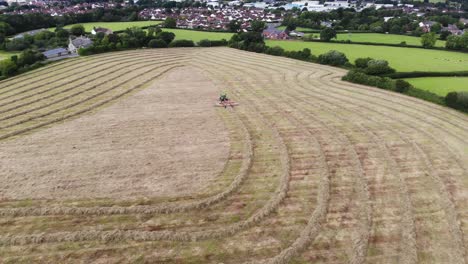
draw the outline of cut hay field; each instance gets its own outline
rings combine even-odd
[[[79,23],[84,26],[86,32],[91,32],[91,30],[95,27],[101,27],[110,29],[114,31],[119,31],[124,30],[131,27],[145,27],[155,25],[162,23],[162,21],[131,21],[127,22],[99,22]],[[74,25],[68,25],[64,27],[68,29]],[[49,30],[53,30],[56,28],[52,28]]]
[[[345,263],[467,263],[468,251],[468,116],[456,111],[400,94],[341,81],[344,70],[300,61],[231,49],[222,47],[141,50],[110,53],[64,61],[0,82],[0,226],[0,262],[11,263]],[[225,109],[214,106],[220,92],[225,92],[240,106]]]
[[[454,91],[464,91],[468,92],[468,77],[428,77],[426,78],[410,78],[404,79],[409,82],[414,86],[420,89],[426,90],[444,97],[448,93]]]
[[[318,56],[331,50],[337,50],[345,53],[348,58],[351,62],[360,57],[370,57],[376,59],[383,59],[388,61],[392,67],[399,71],[463,71],[468,69],[468,53],[453,52],[440,50],[432,50],[413,48],[394,47],[350,44],[327,43],[317,42],[289,41],[284,41],[268,40],[266,42],[268,46],[278,46],[282,47],[286,50],[301,50],[304,48],[310,48],[313,54]]]

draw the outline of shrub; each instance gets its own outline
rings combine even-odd
[[[385,77],[373,76],[368,75],[360,71],[351,70],[342,79],[346,81],[349,81],[355,83],[373,86],[388,90],[394,90],[395,84],[394,80]]]
[[[178,40],[172,41],[169,45],[169,47],[194,47],[195,45],[193,41],[192,40],[188,40],[180,39],[182,40]]]
[[[167,48],[167,44],[164,40],[160,39],[153,39],[149,41],[148,46],[150,48]]]
[[[369,61],[373,60],[372,58],[368,57],[366,58],[357,58],[355,61],[355,66],[359,68],[367,68],[367,65]]]
[[[267,54],[277,56],[283,56],[285,52],[284,49],[278,46],[273,46],[275,47],[268,47],[265,52]]]
[[[207,39],[204,39],[202,40],[197,43],[199,45],[197,46],[204,47],[211,47],[211,41]]]
[[[388,74],[396,72],[395,71],[395,70],[389,66],[387,61],[383,60],[371,60],[367,62],[367,67],[365,70],[366,73],[372,75]]]
[[[344,53],[334,50],[332,50],[324,54],[321,54],[318,58],[318,62],[322,64],[324,64],[336,66],[340,66],[345,64],[348,60]]]
[[[310,60],[311,58],[311,50],[307,48],[305,48],[301,51],[289,51],[284,53],[285,56],[288,57],[301,60]]]
[[[208,47],[223,46],[227,46],[228,44],[227,40],[226,39],[218,40],[213,40],[203,39],[197,43],[198,46],[203,47]]]
[[[409,82],[402,80],[396,80],[395,85],[395,91],[400,93],[404,93],[408,92],[408,91],[412,86]]]
[[[467,112],[468,112],[468,92],[451,92],[446,95],[445,99],[445,103],[450,107],[461,110]]]
[[[228,45],[228,41],[226,39],[222,39],[220,40],[211,40],[210,43],[211,41],[211,45],[212,47],[217,46],[226,46]]]

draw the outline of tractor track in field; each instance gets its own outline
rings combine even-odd
[[[214,179],[200,192],[177,198],[150,199],[143,205],[121,199],[113,201],[99,201],[92,207],[92,200],[66,201],[0,201],[0,259],[61,262],[72,259],[131,262],[138,259],[130,254],[138,248],[149,258],[170,263],[179,263],[190,260],[195,263],[354,263],[467,263],[468,223],[465,219],[468,211],[468,169],[466,151],[468,144],[468,117],[451,110],[399,94],[341,81],[344,70],[295,60],[223,48],[132,51],[100,55],[53,64],[24,75],[0,82],[0,143],[21,141],[23,134],[64,121],[70,122],[107,104],[145,90],[147,86],[172,72],[183,72],[198,69],[217,92],[225,92],[240,105],[232,109],[216,108],[228,133],[231,144],[229,154]],[[71,71],[81,70],[87,78],[67,78]],[[86,250],[70,251],[68,246],[86,245]],[[67,230],[67,225],[77,222]],[[25,229],[13,228],[24,225]]]

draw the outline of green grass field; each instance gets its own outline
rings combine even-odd
[[[393,34],[366,33],[338,33],[337,36],[337,40],[350,40],[354,42],[371,42],[376,43],[395,44],[399,44],[404,41],[409,45],[416,45],[421,46],[421,38],[412,36],[399,35]],[[445,47],[445,41],[437,40],[436,45],[438,47]]]
[[[224,38],[224,39],[229,40],[233,34],[234,33],[215,32],[211,32],[195,31],[191,30],[175,29],[168,29],[166,28],[162,30],[172,32],[176,35],[176,39],[185,39],[192,40],[195,42],[197,42],[203,39],[216,40],[220,40]]]
[[[429,77],[425,78],[410,78],[404,79],[411,83],[414,87],[432,92],[441,96],[445,96],[448,93],[454,91],[468,91],[468,77]]]
[[[383,59],[388,61],[392,67],[399,71],[460,71],[468,69],[468,54],[464,53],[453,52],[438,50],[431,50],[412,48],[377,46],[350,44],[327,43],[315,42],[289,41],[283,41],[269,40],[265,42],[270,46],[280,46],[287,50],[301,50],[308,47],[314,55],[319,55],[331,50],[337,50],[345,53],[348,58],[351,62],[360,57],[369,57],[377,59]]]
[[[160,24],[163,21],[133,21],[129,22],[97,22],[81,23],[85,28],[85,32],[90,32],[93,28],[94,27],[101,27],[108,28],[114,31],[124,30],[130,27],[143,27]],[[64,27],[66,28],[70,28],[74,25],[68,25]],[[54,31],[55,28],[50,29]]]
[[[11,52],[0,50],[0,60],[3,60],[9,58],[14,55],[18,55],[20,53],[18,52]]]

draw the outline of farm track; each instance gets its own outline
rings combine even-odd
[[[64,206],[55,201],[41,201],[39,206],[16,207],[13,201],[0,209],[0,223],[6,224],[0,237],[0,256],[4,255],[6,260],[36,260],[65,261],[72,257],[94,260],[111,258],[122,261],[133,261],[126,252],[135,252],[135,245],[141,245],[140,251],[150,252],[159,247],[156,259],[170,263],[179,263],[189,259],[193,262],[208,263],[312,263],[466,263],[467,257],[468,209],[466,152],[467,120],[462,114],[405,96],[340,81],[343,70],[292,60],[222,48],[169,50],[168,55],[152,50],[162,61],[151,70],[151,57],[115,59],[136,68],[126,75],[123,70],[109,69],[98,75],[116,79],[83,96],[77,80],[64,87],[51,83],[18,95],[17,100],[19,107],[5,112],[14,117],[3,116],[2,127],[17,123],[16,127],[34,128],[35,120],[46,121],[71,115],[75,117],[92,110],[87,108],[115,100],[146,85],[167,72],[185,65],[201,69],[216,87],[240,103],[239,108],[218,110],[231,133],[231,140],[240,138],[226,163],[224,171],[232,159],[240,167],[227,178],[222,173],[217,178],[224,183],[218,192],[209,192],[173,202],[156,201],[146,205],[120,206],[126,202],[105,203],[101,206]],[[62,245],[81,245],[88,245],[86,250],[70,251],[57,249]],[[86,216],[67,232],[66,224]],[[29,227],[23,231],[11,228],[12,223]],[[101,78],[91,75],[85,86]],[[41,227],[34,222],[54,220]],[[147,224],[146,220],[157,221],[157,225]],[[5,125],[5,120],[18,120]]]

